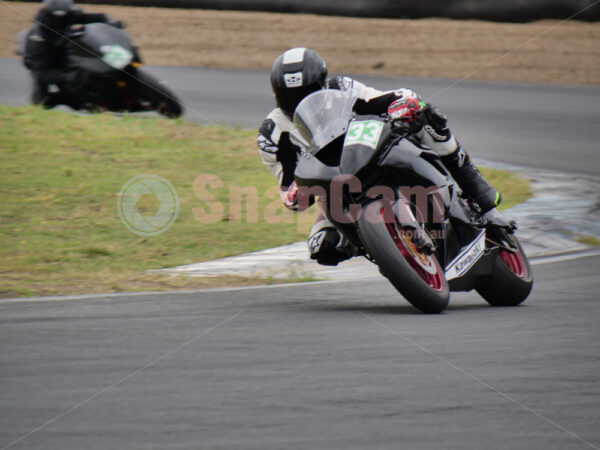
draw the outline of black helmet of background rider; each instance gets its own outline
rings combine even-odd
[[[70,15],[75,7],[72,0],[44,0],[43,4],[38,20],[43,26],[60,33],[61,32],[65,31],[68,25]]]
[[[326,64],[316,51],[305,48],[293,48],[280,55],[275,61],[272,67],[271,74],[271,83],[277,105],[280,108],[291,118],[295,110],[300,101],[309,94],[323,88],[324,87],[327,74]]]

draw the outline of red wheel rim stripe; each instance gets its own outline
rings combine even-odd
[[[435,259],[431,259],[436,268],[436,273],[433,275],[424,270],[414,259],[410,253],[406,248],[402,240],[398,235],[395,223],[386,222],[384,216],[384,209],[382,209],[381,214],[386,227],[395,244],[403,256],[423,281],[433,289],[439,292],[443,291],[445,287],[445,279],[437,262]]]
[[[520,253],[512,253],[503,249],[499,249],[499,255],[501,259],[512,272],[519,277],[523,278],[525,274],[525,266],[524,262]]]

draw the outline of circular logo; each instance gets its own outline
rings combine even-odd
[[[133,178],[126,183],[119,194],[117,203],[118,213],[123,224],[132,232],[141,236],[154,236],[166,231],[176,220],[179,210],[179,202],[177,194],[172,185],[165,179],[156,175],[142,175]]]

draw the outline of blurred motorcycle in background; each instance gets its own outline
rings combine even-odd
[[[51,90],[66,93],[77,100],[83,109],[93,112],[107,111],[124,112],[156,111],[169,118],[176,118],[182,115],[184,109],[182,104],[171,90],[141,67],[142,62],[138,51],[127,34],[120,29],[104,23],[91,23],[84,25],[76,25],[69,28],[64,37],[68,41],[64,69],[73,74],[70,81],[51,86]],[[19,33],[16,53],[26,59],[26,45],[30,30],[24,30]],[[57,105],[45,103],[50,108]]]

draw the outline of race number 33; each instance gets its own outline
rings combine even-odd
[[[350,124],[344,143],[344,146],[355,145],[364,145],[375,149],[381,135],[383,127],[383,123],[375,120],[368,120],[364,121],[355,121]]]

